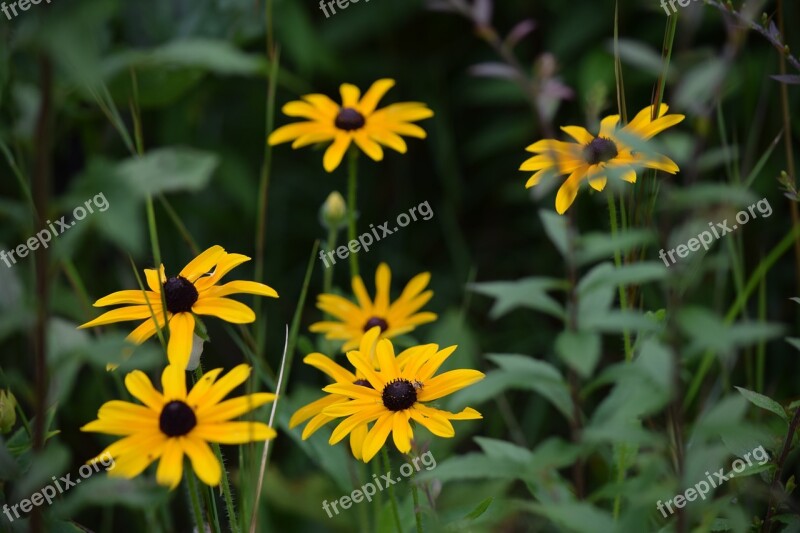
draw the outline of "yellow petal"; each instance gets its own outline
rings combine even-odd
[[[157,469],[156,478],[158,483],[162,485],[167,486],[172,490],[178,486],[182,477],[183,465],[183,450],[177,439],[173,438],[167,441]]]
[[[203,421],[203,423],[213,423],[225,421],[233,419],[243,414],[251,411],[267,403],[271,402],[275,399],[276,395],[271,393],[256,393],[231,399],[212,406],[201,406],[197,412],[197,418]]]
[[[377,405],[375,407],[366,409],[349,417],[344,419],[334,430],[329,440],[329,444],[333,445],[340,441],[352,431],[357,426],[368,423],[376,419],[382,414],[386,412],[385,406]]]
[[[194,409],[199,409],[201,404],[203,404],[206,395],[213,385],[218,376],[223,370],[222,368],[218,368],[206,372],[200,380],[196,382],[192,389],[188,394],[186,402]]]
[[[143,343],[155,334],[157,330],[156,323],[150,318],[142,323],[127,336],[126,340],[134,344],[139,345]],[[159,327],[164,330],[166,323],[163,313],[156,311]]]
[[[562,185],[559,190],[556,197],[556,210],[559,214],[563,214],[573,203],[577,195],[580,182],[585,174],[585,168],[580,168],[572,173]]]
[[[333,172],[338,167],[351,143],[351,136],[344,133],[338,133],[334,141],[327,149],[323,158],[323,167],[328,173]]]
[[[174,400],[185,400],[187,396],[186,391],[186,376],[185,367],[180,367],[173,365],[169,365],[162,371],[162,386],[164,398],[166,402]]]
[[[356,460],[362,460],[363,454],[362,452],[363,448],[363,444],[368,432],[368,424],[363,424],[353,429],[350,433],[350,437],[349,441],[351,452]]]
[[[368,156],[375,161],[380,161],[384,158],[383,150],[379,143],[370,138],[364,131],[358,131],[352,136],[357,146]]]
[[[148,287],[155,293],[160,294],[163,284],[166,280],[163,264],[160,267],[160,282],[158,272],[154,269],[146,269],[144,270],[147,283]]]
[[[251,371],[251,366],[244,364],[239,364],[212,385],[202,399],[203,405],[213,405],[218,403],[226,396],[237,387],[246,381],[250,375]]]
[[[376,353],[382,375],[387,383],[400,377],[400,370],[395,355],[392,343],[387,339],[383,339],[378,342],[376,346]]]
[[[102,307],[111,305],[130,304],[147,304],[149,299],[151,306],[160,306],[160,295],[152,291],[132,290],[124,290],[113,293],[98,300],[93,305],[96,307]]]
[[[408,421],[410,417],[408,410],[398,412],[394,413],[392,421],[393,425],[392,432],[394,442],[397,449],[402,453],[407,454],[411,449],[411,440],[413,437],[413,431]]]
[[[192,307],[192,311],[197,314],[214,316],[231,323],[240,324],[255,322],[255,313],[247,306],[239,302],[225,298],[203,297],[196,302]]]
[[[352,108],[356,108],[360,97],[360,89],[354,85],[347,83],[340,85],[340,90],[342,102],[342,107]]]
[[[213,486],[219,485],[221,478],[221,467],[217,458],[206,442],[196,437],[186,437],[180,439],[184,450],[191,460],[192,467],[199,479],[208,485]]]
[[[356,379],[355,375],[326,356],[320,353],[313,353],[306,356],[303,360],[303,362],[318,369],[330,377],[336,382],[353,383]]]
[[[307,420],[319,414],[326,408],[337,403],[342,403],[346,401],[345,398],[335,395],[331,395],[329,394],[302,407],[295,412],[291,417],[289,423],[289,428],[293,429]]]
[[[171,365],[174,365],[179,368],[185,370],[188,364],[192,349],[195,323],[194,317],[191,313],[185,312],[175,314],[169,324],[168,358]]]
[[[215,424],[200,424],[192,430],[191,435],[209,442],[214,442],[222,444],[241,444],[249,442],[270,440],[277,436],[277,432],[266,424],[259,422],[227,422]]]
[[[232,281],[220,286],[216,286],[209,289],[205,292],[204,296],[211,297],[221,297],[239,293],[260,295],[261,296],[278,298],[278,294],[273,288],[261,283],[250,281]]]
[[[125,380],[125,386],[131,395],[155,411],[159,412],[166,402],[165,401],[163,395],[154,388],[150,379],[145,373],[139,370],[135,370],[126,375]]]
[[[375,456],[385,443],[388,436],[392,429],[394,416],[394,412],[385,412],[375,423],[371,430],[368,433],[364,441],[362,451],[362,460],[367,463]]]
[[[477,382],[485,377],[483,373],[479,371],[470,369],[459,369],[443,373],[425,382],[424,387],[418,394],[418,400],[421,402],[428,402],[448,395]]]
[[[119,322],[145,319],[151,317],[151,312],[147,305],[135,305],[127,307],[112,310],[105,313],[93,320],[79,326],[79,329],[83,329],[93,327]]]
[[[614,131],[615,131],[620,119],[620,115],[612,115],[602,119],[601,123],[600,132],[598,137],[603,137],[608,138],[613,135]]]
[[[387,314],[390,300],[391,276],[391,271],[386,263],[380,263],[376,271],[375,278],[376,293],[373,312],[377,315],[384,316]]]
[[[455,435],[455,431],[451,423],[445,417],[432,413],[433,410],[429,409],[425,410],[418,402],[410,411],[411,418],[425,427],[435,435],[444,438],[450,438]]]
[[[207,273],[215,266],[225,253],[225,250],[220,246],[216,245],[207,249],[194,259],[182,269],[179,275],[185,278],[192,283],[202,275]]]
[[[316,132],[321,128],[318,122],[307,122],[305,121],[288,124],[280,127],[273,131],[268,138],[268,144],[272,146],[295,140],[296,139],[304,135]]]
[[[240,254],[230,254],[226,253],[219,261],[216,266],[212,275],[200,277],[195,283],[195,287],[200,293],[214,285],[223,277],[234,268],[245,262],[250,260],[250,257]]]
[[[584,144],[588,144],[596,138],[584,128],[579,126],[562,126],[560,129],[569,135],[579,143]]]
[[[393,132],[382,129],[374,129],[369,132],[369,137],[374,140],[402,154],[407,153],[407,143],[400,136]]]
[[[604,176],[600,177],[589,180],[589,184],[594,190],[599,191],[603,191],[607,183],[607,178]]]
[[[378,80],[368,89],[359,103],[357,108],[364,116],[368,116],[374,112],[379,102],[388,91],[395,85],[395,80],[386,78]]]

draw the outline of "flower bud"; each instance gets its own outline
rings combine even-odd
[[[10,432],[15,424],[16,420],[16,407],[17,403],[15,398],[11,391],[0,390],[0,433],[4,434]]]
[[[329,195],[321,208],[320,215],[321,222],[323,226],[330,230],[337,230],[346,224],[347,207],[345,201],[341,194],[337,191],[333,191]]]

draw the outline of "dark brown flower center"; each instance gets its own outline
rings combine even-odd
[[[181,276],[177,276],[168,279],[163,285],[164,294],[168,311],[174,314],[184,312],[189,312],[198,299],[198,292],[194,285],[185,278]]]
[[[363,379],[359,379],[353,382],[353,384],[373,389],[373,386],[367,380]]]
[[[389,327],[388,323],[384,319],[377,317],[371,317],[365,324],[362,331],[366,332],[375,327],[379,326],[382,332],[386,331]]]
[[[365,117],[359,112],[352,108],[345,107],[340,110],[335,120],[335,127],[341,130],[349,131],[361,129],[365,124]]]
[[[401,378],[393,381],[386,385],[382,394],[382,400],[385,407],[391,411],[399,411],[407,409],[414,405],[417,400],[417,391],[410,381]]]
[[[161,413],[159,421],[159,425],[161,432],[169,437],[178,437],[188,434],[197,424],[197,420],[194,411],[185,403],[181,401],[171,401],[164,406]]]
[[[585,146],[583,152],[585,160],[592,165],[609,161],[618,155],[618,150],[616,144],[609,139],[602,137],[596,137],[595,139]]]

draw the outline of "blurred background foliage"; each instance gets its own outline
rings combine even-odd
[[[485,420],[464,423],[455,439],[430,442],[439,466],[423,476],[438,494],[435,528],[506,531],[686,530],[686,523],[662,520],[654,505],[680,491],[673,460],[675,429],[666,413],[681,403],[705,353],[715,353],[710,370],[680,417],[687,455],[683,481],[689,486],[730,461],[731,454],[763,444],[774,458],[780,452],[797,396],[798,352],[783,338],[797,335],[798,271],[790,250],[781,256],[735,314],[735,328],[723,319],[755,268],[792,228],[789,207],[776,178],[788,168],[781,135],[784,125],[777,75],[779,56],[769,43],[699,1],[681,10],[663,100],[688,119],[662,136],[664,148],[682,169],[677,176],[661,175],[653,222],[626,247],[645,250],[651,260],[617,273],[607,262],[613,258],[605,195],[582,190],[568,220],[552,216],[553,187],[526,192],[520,167],[526,146],[568,124],[595,125],[617,109],[613,51],[614,1],[505,0],[476,2],[472,19],[446,9],[448,1],[364,0],[326,19],[313,1],[274,0],[271,24],[280,53],[276,106],[311,91],[335,95],[344,81],[363,88],[382,76],[398,80],[386,101],[423,101],[435,111],[426,141],[412,141],[407,156],[389,152],[382,164],[360,158],[360,227],[380,223],[427,200],[435,211],[432,221],[414,223],[359,257],[369,289],[378,262],[390,263],[397,284],[430,270],[435,296],[429,307],[441,317],[403,340],[460,345],[450,365],[488,371],[487,380],[455,396],[447,406],[478,408]],[[34,235],[33,216],[14,171],[27,181],[36,165],[36,122],[43,93],[42,65],[52,63],[51,221],[102,191],[111,205],[60,236],[50,250],[49,392],[50,428],[58,432],[34,460],[19,428],[0,456],[5,502],[17,502],[60,473],[73,472],[106,441],[78,431],[104,401],[124,394],[104,369],[108,361],[153,371],[163,362],[155,341],[138,348],[132,360],[123,359],[125,326],[94,333],[73,329],[95,315],[91,301],[136,282],[130,257],[139,269],[152,266],[144,204],[147,193],[168,200],[155,202],[161,250],[167,270],[180,268],[194,253],[170,215],[174,212],[201,250],[213,244],[254,257],[258,183],[265,157],[268,72],[263,0],[54,0],[0,23],[0,249],[8,250]],[[318,396],[323,377],[300,362],[306,352],[333,347],[307,333],[307,325],[321,317],[313,302],[323,283],[318,263],[303,310],[302,327],[266,485],[262,514],[262,530],[353,530],[356,511],[328,520],[320,503],[352,490],[344,446],[329,447],[325,430],[304,443],[286,424],[293,409]],[[344,167],[328,176],[321,168],[322,150],[273,150],[266,223],[265,279],[282,297],[263,304],[259,324],[267,332],[263,382],[254,385],[266,389],[279,365],[284,328],[295,312],[312,243],[325,237],[317,212],[331,190],[346,190]],[[190,526],[182,497],[171,498],[148,477],[124,482],[97,475],[48,510],[53,520],[72,520],[98,532],[162,526],[168,518],[179,531]],[[29,417],[34,411],[32,339],[37,300],[31,256],[9,269],[0,263],[0,376]],[[619,49],[629,116],[649,104],[663,64],[660,52],[668,17],[655,0],[623,1],[619,10]],[[718,490],[716,499],[689,505],[687,520],[703,530],[744,530],[765,511],[771,470]],[[765,197],[775,211],[770,218],[755,220],[679,268],[663,269],[655,253]],[[203,366],[230,368],[245,357],[221,324],[211,324]],[[134,161],[132,144],[114,123],[132,135],[133,76],[137,81],[145,159]],[[643,304],[634,317],[614,303],[617,283],[640,286]],[[735,385],[774,397],[785,420],[747,403]],[[583,306],[577,332],[563,324],[574,288],[564,291],[572,274]],[[565,239],[578,238],[584,255],[570,273]],[[591,504],[575,499],[574,466],[581,468]],[[799,524],[796,499],[778,512],[790,530]],[[626,366],[622,332],[634,333],[636,360]],[[515,58],[521,71],[514,71],[490,44],[510,36],[501,51]],[[627,455],[628,478],[615,485],[614,464]],[[800,5],[784,1],[784,20],[800,21]],[[798,88],[787,86],[792,119],[798,115]],[[674,357],[679,357],[681,390],[669,379]],[[349,295],[346,268],[338,268],[334,282]],[[235,449],[226,450],[234,480],[240,480]],[[621,493],[622,519],[614,526],[611,508]],[[797,455],[791,453],[783,478],[797,472]],[[800,122],[790,121],[796,157]],[[776,1],[755,6],[773,17]],[[238,277],[250,278],[254,265],[247,263]],[[800,50],[795,34],[788,33],[788,46]],[[378,517],[391,528],[385,504]]]

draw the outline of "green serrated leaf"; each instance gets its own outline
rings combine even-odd
[[[776,401],[760,393],[737,386],[735,388],[749,401],[756,406],[780,416],[785,422],[789,423],[789,419],[783,407]]]

